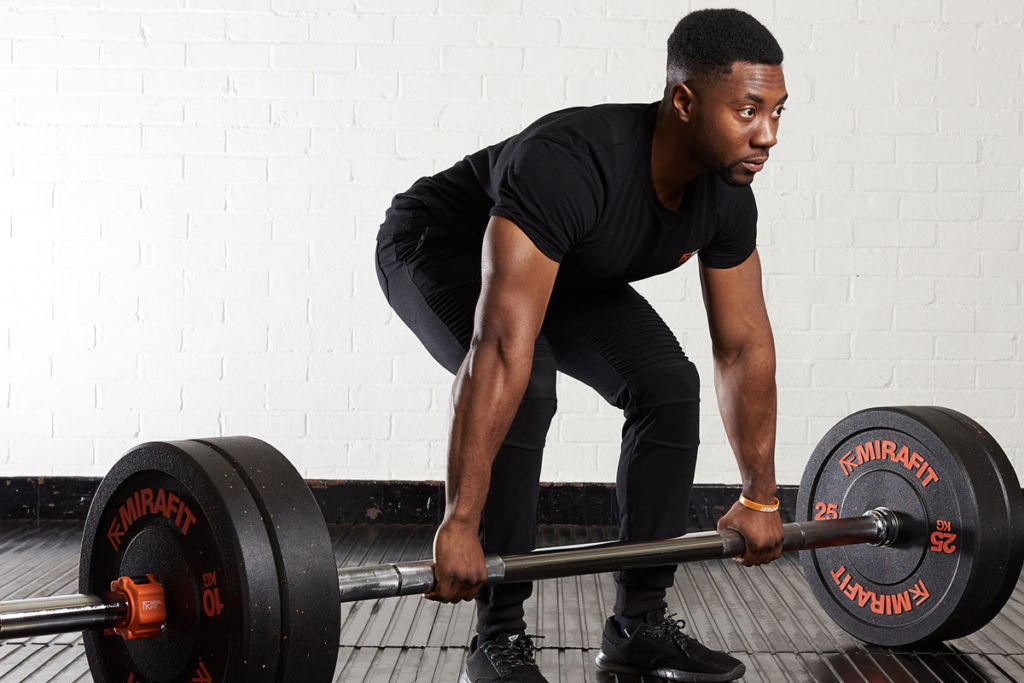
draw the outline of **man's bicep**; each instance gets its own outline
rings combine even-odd
[[[545,255],[514,222],[498,216],[492,216],[484,236],[481,264],[482,280],[481,294],[476,313],[475,334],[477,338],[495,337],[508,340],[533,342],[539,333],[558,269],[558,263]]]
[[[756,248],[747,259],[738,266],[722,269],[701,265],[701,280],[712,340],[717,351],[728,353],[748,343],[762,340],[765,335],[770,335],[770,328],[763,294],[761,267]]]

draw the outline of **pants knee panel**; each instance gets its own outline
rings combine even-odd
[[[505,444],[525,449],[539,451],[543,449],[548,429],[557,407],[555,384],[556,368],[554,359],[545,354],[538,354],[534,359],[529,382],[519,407],[505,438]]]

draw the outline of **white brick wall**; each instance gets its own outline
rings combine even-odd
[[[664,40],[681,14],[712,3],[657,0],[201,0],[24,0],[0,7],[0,471],[5,475],[100,475],[131,443],[242,432],[266,438],[292,457],[307,477],[443,479],[450,380],[385,306],[372,270],[373,235],[392,194],[557,108],[608,101],[651,101],[661,96]],[[780,406],[778,464],[780,482],[796,483],[810,449],[824,430],[851,410],[878,404],[941,403],[969,413],[991,429],[1017,464],[1024,462],[1024,172],[1024,5],[1019,0],[890,2],[885,0],[737,0],[780,37],[791,96],[772,166],[755,184],[761,213],[760,244],[779,355]],[[584,386],[563,377],[543,475],[557,481],[612,481],[618,454],[616,414]],[[705,389],[700,482],[736,482],[736,470],[718,418],[696,267],[638,285],[663,313],[701,369]]]

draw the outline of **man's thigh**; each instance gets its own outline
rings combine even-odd
[[[597,292],[556,292],[549,307],[543,330],[554,350],[559,370],[583,382],[597,391],[612,405],[623,408],[639,398],[638,394],[656,392],[660,376],[666,379],[676,372],[694,373],[693,366],[684,354],[676,337],[661,317],[643,297],[627,284]],[[659,397],[647,395],[646,400],[657,401]]]

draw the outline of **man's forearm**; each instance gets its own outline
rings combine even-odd
[[[742,479],[744,495],[758,502],[770,502],[776,494],[774,458],[777,406],[774,347],[769,334],[766,340],[750,343],[732,357],[715,354],[715,382],[720,410],[730,443],[736,456]]]
[[[453,413],[449,440],[445,519],[476,529],[486,500],[493,460],[513,420],[527,385],[532,364],[533,344],[521,344],[510,347],[497,342],[484,342],[473,346],[456,376],[453,389]]]

